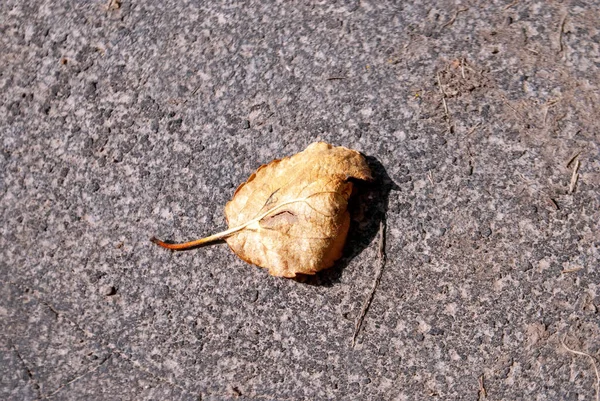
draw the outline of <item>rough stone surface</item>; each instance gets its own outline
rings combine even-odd
[[[52,399],[287,400],[363,399],[394,400],[592,400],[595,396],[595,375],[589,358],[567,352],[562,343],[600,359],[600,86],[600,18],[594,1],[393,2],[361,0],[317,2],[82,1],[0,1],[0,341],[0,398],[8,400]],[[189,240],[225,228],[223,207],[234,191],[260,164],[301,150],[318,139],[360,150],[379,166],[380,188],[370,190],[362,218],[356,217],[344,258],[335,268],[305,283],[275,278],[235,257],[224,244],[183,253],[171,253],[148,242],[151,235],[174,240]],[[387,264],[354,349],[351,344],[354,326],[377,271],[378,219],[387,221]],[[576,162],[580,173],[573,192],[568,191]]]

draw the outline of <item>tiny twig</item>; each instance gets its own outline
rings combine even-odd
[[[432,172],[430,169],[427,174],[427,177],[432,185],[435,185],[432,177]]]
[[[559,51],[556,53],[559,54],[565,49],[562,42],[563,36],[566,20],[568,14],[565,14],[562,19],[559,26],[559,35],[558,39],[559,43]]]
[[[583,269],[583,267],[579,266],[578,267],[568,268],[570,269],[565,269],[561,271],[561,274],[565,274],[579,271]]]
[[[446,115],[448,115],[448,109],[445,100],[446,94],[444,90],[442,85],[441,80],[439,73],[437,73],[437,79],[439,87],[443,102]]]
[[[540,190],[535,187],[522,173],[519,173],[519,175],[530,189],[539,194],[544,196],[543,197],[544,201],[555,210],[560,210],[560,208],[556,200],[551,197],[548,193],[543,190]]]
[[[469,136],[476,131],[476,130],[481,124],[481,122],[479,122],[468,131],[467,136]]]
[[[548,203],[552,206],[553,206],[555,210],[560,210],[560,208],[557,202],[552,198],[548,198]]]
[[[106,6],[105,7],[107,11],[116,10],[121,8],[121,6],[122,0],[109,0]]]
[[[270,114],[266,116],[263,120],[259,121],[258,120],[255,124],[255,127],[262,127],[269,119],[270,118],[276,113],[272,112]]]
[[[365,316],[372,302],[376,290],[379,285],[386,260],[385,249],[385,217],[383,217],[380,223],[380,239],[378,251],[379,265],[375,280],[368,296],[364,302],[359,316],[356,322],[352,340],[352,347],[354,347]]]
[[[461,75],[463,79],[466,79],[465,75],[464,62],[465,61],[463,57],[460,62],[461,70]]]
[[[442,101],[444,108],[447,124],[449,128],[450,123],[450,119],[449,112],[446,100],[446,94],[444,90],[442,85],[441,80],[439,73],[437,73],[437,79],[440,90],[440,92],[442,96]]]
[[[478,399],[481,399],[482,395],[484,397],[482,398],[487,398],[487,391],[485,387],[484,380],[484,375],[482,374],[479,378],[478,380],[479,384],[479,390]]]
[[[554,99],[547,102],[546,103],[544,109],[543,123],[544,127],[546,125],[547,117],[549,111],[551,107],[558,103],[559,99]]]
[[[329,81],[334,80],[340,80],[347,79],[347,77],[343,76],[331,76],[333,77],[329,77],[325,80]]]
[[[580,163],[578,159],[575,162],[571,179],[568,193],[571,194],[574,192],[579,177],[578,168],[579,170]]]
[[[575,160],[581,153],[581,151],[578,151],[569,159],[565,166],[568,169]]]
[[[441,29],[443,29],[450,25],[454,23],[457,17],[460,13],[465,12],[469,9],[468,8],[464,8],[456,11],[454,15],[447,23],[443,25]]]
[[[517,4],[520,1],[518,0],[514,0],[513,2],[504,7],[504,9],[505,11]]]
[[[574,350],[568,347],[565,342],[567,335],[561,340],[561,342],[563,347],[568,351],[575,354],[588,357],[591,361],[595,372],[596,378],[596,401],[600,401],[600,373],[597,366],[595,358],[591,355],[585,352]]]
[[[501,96],[502,100],[503,99],[505,103],[523,122],[526,122],[527,120],[520,112],[509,103],[508,99],[502,95]]]

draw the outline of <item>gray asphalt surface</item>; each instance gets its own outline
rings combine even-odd
[[[598,384],[590,358],[567,351],[564,345],[600,360],[600,18],[597,1],[404,2],[356,1],[319,2],[81,1],[0,1],[0,342],[0,400],[112,400],[594,400]],[[379,179],[376,185],[362,188],[344,258],[333,269],[305,282],[275,278],[237,258],[224,243],[180,254],[166,251],[148,242],[152,235],[177,241],[194,239],[226,228],[222,209],[237,187],[261,164],[300,151],[317,139],[356,149],[367,155]],[[386,223],[386,266],[354,348],[351,344],[354,327],[378,271],[378,227],[382,218]]]

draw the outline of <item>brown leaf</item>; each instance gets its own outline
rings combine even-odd
[[[243,184],[238,187],[232,200],[224,207],[229,229],[220,233],[198,240],[182,244],[169,244],[153,238],[155,243],[169,249],[181,250],[224,239],[235,253],[245,261],[268,269],[271,275],[283,277],[294,277],[298,274],[313,274],[332,265],[341,256],[350,223],[350,218],[347,205],[353,186],[349,179],[371,180],[371,172],[363,156],[357,151],[320,142],[311,144],[304,152],[262,166]]]

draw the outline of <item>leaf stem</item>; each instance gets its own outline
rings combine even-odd
[[[246,224],[241,226],[235,227],[210,236],[188,242],[184,243],[180,243],[174,244],[164,242],[154,237],[150,238],[152,242],[162,247],[173,250],[185,250],[193,248],[220,240],[225,238],[245,228]]]
[[[172,250],[186,250],[210,243],[226,238],[255,224],[270,214],[283,207],[289,204],[299,202],[307,202],[307,200],[313,196],[328,193],[340,195],[335,191],[320,191],[302,198],[289,200],[278,205],[267,211],[255,218],[241,225],[204,238],[199,239],[184,243],[178,243],[174,244],[165,242],[154,237],[149,240],[154,243],[162,247]]]

